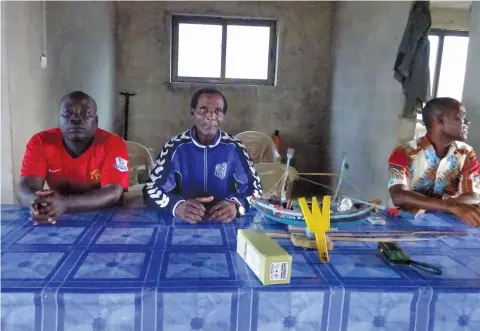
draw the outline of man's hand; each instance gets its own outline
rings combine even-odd
[[[227,223],[231,222],[235,218],[237,214],[237,210],[235,202],[227,200],[223,200],[218,203],[211,208],[209,212],[209,217],[213,220],[217,220],[223,223]]]
[[[49,190],[37,191],[36,194],[37,197],[34,201],[32,205],[33,213],[34,213],[33,218],[36,224],[48,222],[53,224],[57,223],[55,219],[64,213],[67,209],[67,199],[63,196],[56,192]]]
[[[472,205],[464,203],[456,202],[451,202],[450,212],[452,213],[461,219],[463,222],[472,227],[476,227],[480,226],[480,207],[477,205]]]
[[[202,198],[191,199],[182,202],[175,208],[175,216],[176,216],[190,223],[194,224],[200,222],[204,218],[206,209],[202,203],[208,203],[213,201],[213,197],[206,197]]]

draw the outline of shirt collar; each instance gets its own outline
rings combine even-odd
[[[219,129],[215,138],[211,144],[207,146],[206,145],[202,145],[197,139],[195,133],[195,127],[192,127],[190,130],[190,135],[193,142],[197,147],[203,148],[207,148],[207,147],[211,148],[217,146],[220,142],[222,134],[222,131]]]
[[[419,139],[418,142],[418,146],[422,149],[430,149],[430,148],[435,152],[435,156],[436,154],[433,144],[432,144],[427,135],[425,135]],[[449,148],[447,152],[444,157],[450,156],[452,154],[458,149],[458,146],[456,141],[454,141],[450,143]]]

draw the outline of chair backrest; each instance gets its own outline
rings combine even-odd
[[[136,142],[130,141],[126,141],[127,148],[129,159],[129,186],[131,186],[139,184],[138,179],[138,175],[140,170],[145,170],[148,176],[153,169],[154,165],[153,159],[150,153],[146,147]]]
[[[288,175],[285,180],[286,164],[274,163],[259,163],[254,165],[255,169],[259,176],[262,184],[263,190],[263,196],[268,197],[274,195],[279,198],[281,198],[282,187],[285,183],[286,187],[286,198],[291,200],[294,182],[298,180],[299,178],[298,172],[292,167],[288,166]]]
[[[254,164],[261,163],[275,163],[280,162],[280,156],[273,141],[271,137],[261,132],[255,131],[246,131],[240,133],[236,135],[236,138],[240,140],[245,146],[250,157]]]

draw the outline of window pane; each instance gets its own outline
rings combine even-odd
[[[270,27],[230,25],[227,28],[226,73],[225,71],[226,78],[249,79],[257,79],[264,80],[268,79],[268,66],[270,42]]]
[[[435,70],[437,58],[439,39],[439,37],[434,35],[429,35],[430,47],[429,69],[430,73],[430,86],[431,90],[430,91],[433,96],[434,80]]]
[[[445,36],[444,41],[443,51],[437,97],[451,97],[461,101],[462,97],[466,65],[467,53],[469,38],[467,37],[451,36]]]
[[[222,32],[222,25],[193,24],[179,23],[178,48],[178,67],[177,72],[178,76],[189,77],[197,77],[220,78],[221,74],[221,54]]]

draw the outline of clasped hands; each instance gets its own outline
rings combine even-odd
[[[191,199],[182,202],[175,208],[175,216],[176,216],[190,223],[194,224],[202,221],[202,220],[206,215],[210,219],[222,222],[223,223],[229,223],[237,216],[237,210],[235,202],[227,200],[223,200],[217,203],[208,210],[205,207],[202,203],[208,203],[212,202],[214,198],[211,195],[210,197],[206,197]]]
[[[65,212],[67,208],[67,200],[65,196],[63,196],[56,192],[51,190],[42,190],[35,193],[37,197],[32,204],[31,210],[32,214],[31,218],[34,222],[35,225],[40,224],[55,224],[57,218]]]

